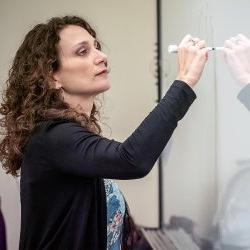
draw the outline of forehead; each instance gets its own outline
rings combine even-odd
[[[62,48],[72,47],[78,43],[82,42],[83,41],[92,41],[96,39],[92,36],[90,34],[87,30],[82,27],[75,25],[68,25],[62,29],[59,33],[60,38],[59,45]]]

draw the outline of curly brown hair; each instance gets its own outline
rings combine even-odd
[[[36,125],[45,120],[62,118],[72,120],[91,131],[100,134],[101,129],[98,123],[99,116],[99,112],[95,103],[94,104],[90,116],[75,110],[62,100],[61,90],[50,87],[53,80],[53,74],[59,67],[59,56],[56,47],[60,40],[59,31],[68,25],[77,25],[83,27],[96,39],[96,33],[92,27],[82,18],[75,16],[65,16],[63,17],[53,17],[46,23],[38,24],[26,35],[24,40],[16,54],[6,82],[6,89],[3,94],[3,101],[0,108],[0,113],[2,117],[0,120],[1,132],[3,138],[0,144],[0,160],[4,169],[15,177],[19,175],[19,170],[21,166],[23,149],[29,137]]]

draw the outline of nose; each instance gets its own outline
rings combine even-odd
[[[96,50],[95,64],[97,65],[101,63],[105,63],[103,64],[107,65],[107,57],[105,53],[99,50]]]

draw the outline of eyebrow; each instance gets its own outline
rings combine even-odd
[[[73,46],[73,48],[75,48],[81,45],[85,45],[91,43],[88,41],[83,41],[81,42],[80,42]],[[94,44],[98,44],[98,42],[95,38],[94,43]]]

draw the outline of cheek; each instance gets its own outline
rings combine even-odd
[[[73,86],[82,85],[88,82],[93,80],[93,75],[91,67],[87,64],[80,61],[79,63],[78,61],[74,63],[67,64],[63,67],[62,74],[62,81],[63,85],[70,86],[68,85]]]

